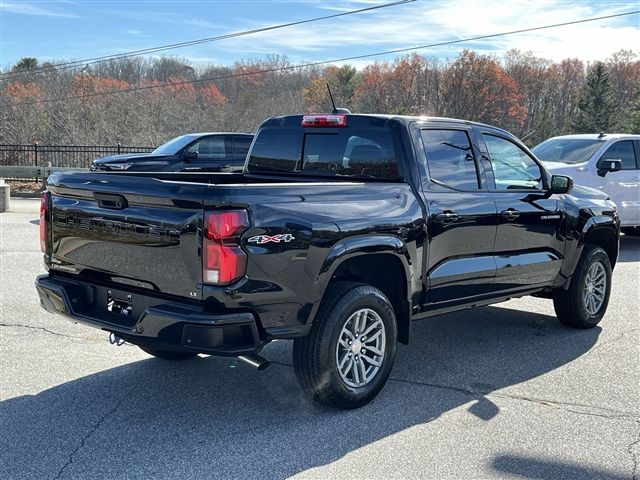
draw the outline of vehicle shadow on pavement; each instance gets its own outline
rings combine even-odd
[[[619,262],[640,262],[640,236],[624,235],[620,237],[620,249],[618,259]]]
[[[501,412],[484,394],[531,379],[563,366],[592,349],[602,329],[580,330],[565,329],[551,316],[499,307],[490,307],[457,313],[414,323],[411,345],[400,347],[390,382],[375,401],[360,410],[337,411],[315,406],[302,395],[290,366],[291,342],[272,342],[262,354],[278,363],[260,373],[234,359],[207,357],[176,363],[153,359],[137,361],[58,385],[35,395],[13,398],[0,403],[2,459],[1,478],[150,478],[284,478],[315,467],[330,464],[353,451],[411,427],[423,425],[453,409],[469,403],[469,411],[489,422]],[[497,460],[496,470],[515,474],[520,464],[526,477],[531,463]]]
[[[583,465],[545,460],[520,456],[504,455],[496,458],[493,463],[493,468],[499,473],[526,478],[537,479],[551,479],[572,478],[620,480],[628,480],[628,476],[622,476],[614,472],[597,469],[587,468]]]

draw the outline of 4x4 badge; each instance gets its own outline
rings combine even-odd
[[[288,243],[296,238],[291,234],[277,234],[275,235],[260,235],[254,236],[248,239],[249,243],[263,244],[268,243],[278,243],[283,242]]]

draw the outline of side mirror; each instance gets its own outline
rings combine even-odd
[[[194,160],[198,158],[198,152],[196,151],[192,151],[186,150],[182,155],[182,161],[186,161],[187,162]]]
[[[562,175],[553,175],[551,179],[551,183],[550,194],[567,194],[571,192],[573,188],[574,183],[571,177]]]
[[[603,178],[607,173],[612,172],[616,172],[622,169],[622,159],[608,159],[606,160],[602,160],[598,162],[597,170],[597,174]]]

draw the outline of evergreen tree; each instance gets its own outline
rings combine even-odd
[[[530,136],[525,143],[528,145],[534,146],[543,141],[558,134],[554,119],[554,112],[550,97],[542,96],[537,115],[531,123],[531,131]]]
[[[23,57],[12,67],[11,72],[27,72],[38,68],[38,62],[37,58],[29,57]]]
[[[635,87],[636,94],[630,103],[630,106],[627,111],[628,115],[628,119],[625,126],[625,133],[640,134],[640,80],[637,80]]]
[[[640,96],[633,101],[629,113],[629,120],[627,128],[627,133],[640,134]]]
[[[579,99],[577,117],[573,123],[573,127],[574,133],[599,133],[609,131],[614,127],[613,120],[616,108],[616,104],[610,78],[603,62],[596,62],[591,68],[588,73],[585,85],[581,88]]]

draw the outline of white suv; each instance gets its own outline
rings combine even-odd
[[[597,188],[608,194],[618,207],[622,225],[627,233],[638,234],[640,225],[640,135],[614,134],[583,134],[553,137],[534,147],[532,151],[552,174],[568,175],[572,177],[576,184]]]

